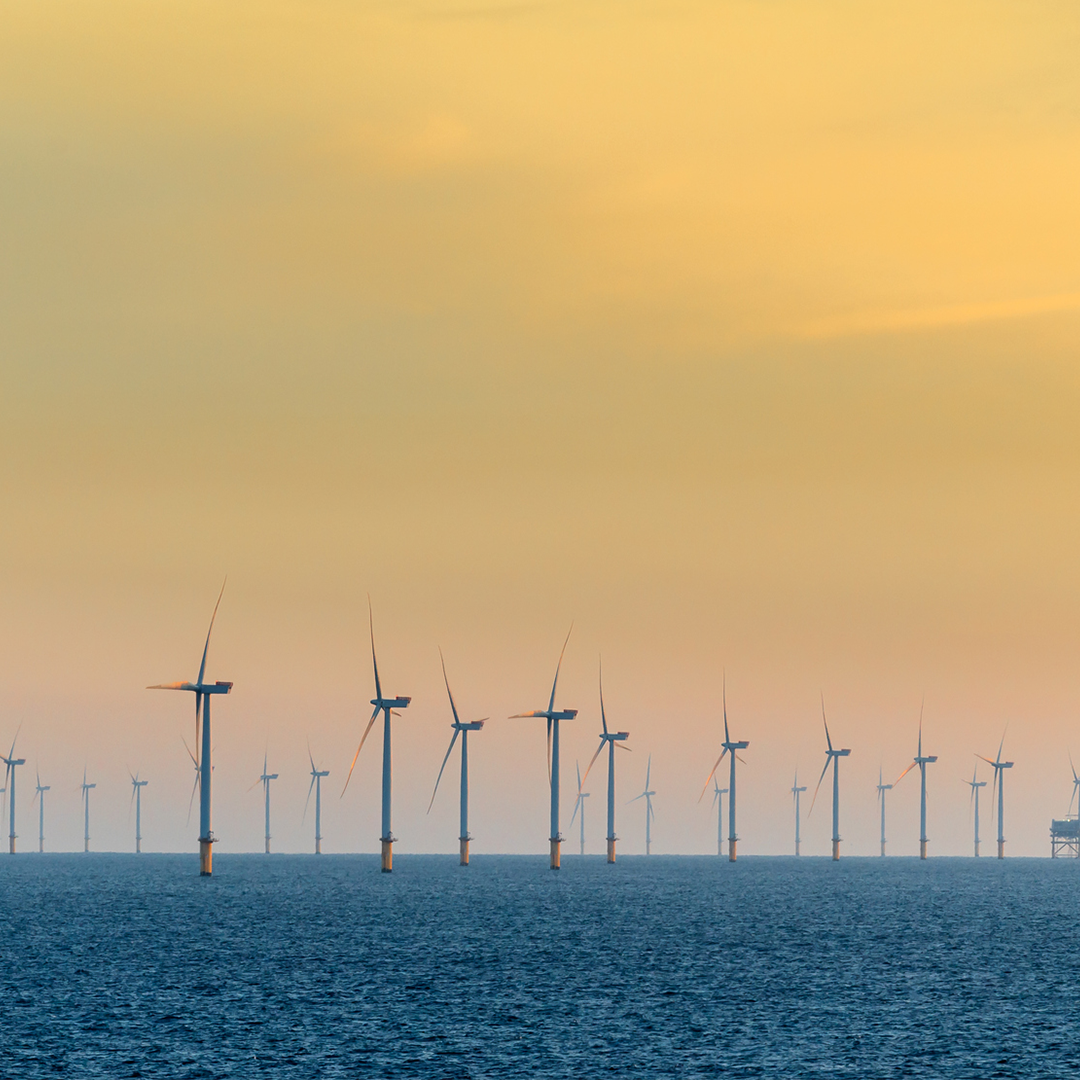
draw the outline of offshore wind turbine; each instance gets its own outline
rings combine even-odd
[[[141,789],[149,783],[145,780],[140,780],[138,774],[132,776],[129,772],[133,786],[133,793],[132,800],[135,804],[136,816],[136,830],[135,835],[136,849],[136,853],[141,853]]]
[[[468,732],[481,730],[487,718],[463,723],[459,719],[446,672],[444,659],[440,650],[440,656],[445,683],[454,719],[452,723],[453,734],[437,778],[428,809],[430,813],[442,774],[459,734],[461,736],[460,791],[459,856],[459,865],[467,866],[469,862],[469,843],[471,839],[468,826],[469,789]]]
[[[725,733],[722,752],[713,767],[699,797],[699,803],[707,788],[709,782],[714,776],[725,755],[730,754],[729,797],[729,861],[736,861],[737,838],[736,831],[736,752],[749,746],[748,741],[732,741],[730,736],[726,711],[726,676],[723,688],[723,713]]]
[[[39,853],[43,853],[44,847],[44,830],[43,793],[51,789],[49,785],[44,786],[40,784],[40,775],[38,771],[37,777],[35,798],[39,801]]]
[[[1004,731],[996,759],[993,761],[981,755],[975,755],[993,766],[994,772],[992,787],[992,798],[994,785],[997,787],[998,807],[998,828],[997,847],[999,860],[1004,858],[1003,805],[1003,782],[1004,770],[1013,767],[1013,762],[1002,762],[1001,757],[1005,735]]]
[[[797,768],[796,768],[793,785],[791,791],[793,795],[795,820],[795,856],[801,856],[801,814],[800,795],[808,789],[804,786],[798,786]]]
[[[578,791],[570,824],[571,829],[580,809],[580,855],[584,856],[585,852],[585,844],[584,801],[590,794],[583,792],[582,787],[583,779],[581,775],[579,763],[575,762],[578,782]]]
[[[926,817],[926,765],[937,761],[937,756],[923,756],[921,744],[922,726],[922,710],[920,710],[920,718],[917,754],[913,761],[904,771],[895,783],[899,782],[915,766],[919,767],[921,775],[920,814],[920,859],[926,860],[927,854]]]
[[[607,826],[607,862],[612,865],[616,860],[615,810],[615,747],[618,746],[627,751],[631,749],[623,745],[628,736],[628,732],[609,732],[606,722],[602,689],[602,667],[601,665],[599,687],[603,732],[599,735],[600,743],[586,771],[585,779],[606,743],[609,751],[608,756]],[[579,794],[582,786],[579,779]]]
[[[14,749],[18,735],[18,730],[7,757],[0,756],[6,765],[5,776],[5,787],[9,796],[10,811],[9,816],[9,853],[14,854],[16,850],[15,807],[15,773],[16,767],[25,764],[25,758],[14,758]]]
[[[279,778],[277,774],[267,774],[267,754],[264,752],[264,766],[262,774],[254,783],[262,783],[264,790],[265,818],[265,853],[270,855],[270,842],[271,838],[270,823],[270,782]]]
[[[651,855],[651,823],[655,815],[652,807],[651,798],[656,792],[650,789],[651,763],[651,754],[648,760],[647,769],[647,773],[644,791],[629,802],[636,802],[643,798],[646,800],[646,855]]]
[[[309,746],[309,759],[311,766],[311,774],[312,779],[308,794],[302,819],[306,817],[306,813],[313,787],[315,791],[315,854],[321,854],[321,779],[329,775],[329,770],[321,771],[316,768]]]
[[[893,788],[893,784],[883,785],[882,770],[879,765],[879,782],[877,786],[878,797],[880,804],[880,856],[884,857],[886,853],[885,849],[886,845],[886,800],[885,793]]]
[[[718,857],[723,855],[723,803],[722,796],[728,792],[728,789],[723,789],[719,788],[715,775],[713,779],[714,787],[714,791],[713,808],[717,810],[717,823],[718,827],[717,840],[717,853]]]
[[[963,781],[972,788],[972,798],[974,813],[974,857],[980,857],[979,812],[979,789],[986,786],[986,781],[977,781],[977,762],[976,764],[971,781]],[[1076,779],[1074,769],[1074,792],[1080,783],[1080,779]]]
[[[212,695],[229,694],[234,683],[220,680],[213,683],[204,682],[209,642],[217,612],[225,587],[224,581],[213,612],[205,642],[198,676],[195,682],[179,682],[168,684],[158,684],[147,688],[187,691],[195,693],[195,747],[199,749],[201,724],[201,757],[194,760],[199,773],[200,807],[200,876],[212,875],[212,845],[215,839],[212,829],[211,778],[212,771],[211,732],[211,715],[210,700]]]
[[[409,705],[412,697],[402,696],[384,698],[381,689],[374,643],[372,610],[369,596],[369,625],[376,695],[370,702],[375,707],[360,741],[349,770],[343,795],[347,789],[356,761],[370,731],[381,710],[384,714],[383,737],[381,819],[381,870],[385,873],[392,872],[392,845],[396,838],[392,835],[391,822],[392,769],[391,742],[391,716]]]
[[[839,796],[838,765],[840,757],[850,756],[850,749],[834,749],[832,745],[826,717],[824,703],[822,694],[822,714],[827,742],[826,762],[816,788],[811,807],[811,813],[822,781],[831,763],[833,767],[833,812],[832,855],[833,861],[838,861],[840,840],[839,831]]]
[[[88,784],[86,778],[86,769],[84,765],[84,778],[81,786],[82,794],[82,800],[84,804],[84,852],[89,852],[90,833],[89,828],[89,791],[96,788],[96,783]]]
[[[577,709],[555,710],[555,698],[558,678],[565,649],[572,631],[572,624],[562,649],[553,682],[548,708],[521,714],[515,714],[509,718],[545,718],[547,722],[548,769],[550,793],[550,868],[557,871],[560,867],[561,842],[563,838],[559,830],[559,794],[560,790],[559,761],[559,729],[560,721],[573,719],[577,714]]]

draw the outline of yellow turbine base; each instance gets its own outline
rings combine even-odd
[[[469,838],[461,838],[459,842],[460,845],[459,850],[459,865],[465,866],[469,865]]]
[[[1004,858],[1004,840],[998,840],[997,845],[997,856],[1000,860]]]
[[[833,861],[839,861],[840,855],[839,844],[840,846],[840,840],[834,839],[832,843],[832,857]]]
[[[321,837],[316,839],[315,846],[315,854],[321,854]]]
[[[200,839],[200,876],[212,876],[212,842],[208,840]]]
[[[729,861],[735,862],[737,857],[737,840],[733,838],[729,838]]]
[[[381,842],[381,868],[382,872],[387,873],[392,872],[392,845],[393,841],[384,839]]]
[[[561,839],[550,839],[550,869],[555,870],[560,869],[561,847]]]
[[[613,865],[616,861],[616,840],[613,838],[607,838],[607,862]]]
[[[920,840],[920,859],[925,860],[927,857],[927,840]]]

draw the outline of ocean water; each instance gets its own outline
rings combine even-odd
[[[377,856],[222,856],[211,879],[198,878],[196,856],[0,855],[0,1077],[599,1077],[1066,1077],[1080,1074],[1080,863],[1072,860],[825,859],[626,857],[610,868],[601,858],[566,856],[561,872],[549,872],[544,857],[478,857],[465,869],[452,857],[398,857],[393,875],[380,874]]]

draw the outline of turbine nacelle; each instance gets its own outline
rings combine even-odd
[[[729,741],[725,741],[721,744],[726,750],[733,753],[737,750],[746,749],[750,745],[748,741],[741,741],[735,742]]]
[[[477,731],[482,729],[485,723],[487,718],[470,722],[452,722],[451,727],[456,731]]]
[[[826,752],[828,758],[836,758],[850,755],[851,751],[850,749],[841,749],[837,750],[829,749]]]
[[[411,703],[411,697],[405,696],[390,698],[381,698],[371,699],[370,703],[375,706],[376,710],[387,709],[393,710],[406,708]]]
[[[936,755],[934,756],[919,756],[914,759],[914,763],[921,765],[936,762],[938,759]]]

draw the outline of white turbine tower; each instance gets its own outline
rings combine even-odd
[[[469,733],[481,730],[488,718],[462,723],[459,718],[449,685],[445,667],[445,662],[440,649],[440,656],[445,683],[453,715],[453,734],[437,778],[428,809],[430,813],[442,774],[459,734],[461,735],[460,791],[459,822],[459,865],[467,866],[469,862],[469,844],[472,837],[469,831],[469,776],[468,737]]]
[[[730,754],[729,793],[729,861],[736,862],[737,846],[736,819],[736,765],[737,751],[749,747],[748,741],[732,741],[730,736],[726,711],[726,675],[723,687],[723,714],[725,733],[722,752],[709,774],[698,800],[700,802],[725,755]]]
[[[617,746],[629,752],[630,748],[624,745],[629,736],[629,732],[609,732],[606,721],[602,688],[602,665],[600,671],[599,691],[602,722],[603,729],[599,736],[600,742],[597,750],[589,764],[585,774],[586,779],[605,745],[608,746],[607,828],[607,864],[614,864],[616,860],[615,805],[615,755],[614,751]],[[579,777],[579,796],[580,796],[582,781]]]
[[[315,791],[315,854],[321,854],[321,779],[329,776],[329,771],[321,771],[316,768],[309,746],[309,759],[311,766],[310,774],[312,778],[301,822],[306,818],[306,814],[313,787]]]
[[[997,787],[998,807],[998,832],[997,843],[998,859],[1004,859],[1003,800],[1003,778],[1005,770],[1013,767],[1013,762],[1002,762],[1001,757],[1005,735],[1004,731],[996,759],[993,761],[980,755],[975,755],[993,766],[994,772],[992,787],[992,798],[994,785]]]
[[[548,771],[550,794],[550,868],[557,871],[560,867],[561,843],[563,839],[559,826],[559,798],[560,794],[559,739],[560,721],[573,719],[577,714],[577,710],[555,710],[556,687],[563,657],[572,629],[572,625],[561,652],[552,687],[548,708],[511,716],[510,718],[545,718],[547,722]]]
[[[793,785],[791,791],[793,795],[795,823],[795,856],[801,856],[801,802],[800,797],[802,793],[806,792],[807,787],[798,785],[797,767],[796,767]]]
[[[38,772],[37,777],[36,795],[35,796],[39,803],[39,853],[43,853],[44,849],[44,802],[43,793],[52,789],[47,785],[44,786],[40,784],[40,775]]]
[[[822,694],[822,715],[827,741],[826,762],[818,782],[812,802],[810,812],[811,814],[822,781],[831,763],[833,768],[832,861],[838,861],[840,840],[839,831],[839,794],[838,765],[840,757],[850,756],[850,749],[833,749],[826,718],[824,703]]]
[[[262,783],[264,790],[265,824],[265,853],[270,854],[271,831],[270,826],[270,785],[271,781],[278,779],[278,774],[267,774],[267,754],[264,752],[264,766],[262,774],[248,790],[252,790],[257,784]]]
[[[920,717],[918,743],[918,751],[913,761],[904,771],[895,783],[899,783],[914,767],[918,766],[921,774],[920,819],[920,859],[926,860],[927,854],[926,815],[926,765],[937,761],[937,756],[924,756],[921,747],[922,723],[922,709],[920,709]]]
[[[886,800],[885,793],[894,788],[893,784],[886,785],[883,783],[882,770],[879,765],[879,782],[877,786],[878,798],[880,805],[880,856],[884,857],[886,853]]]
[[[86,778],[86,769],[84,765],[84,778],[81,786],[82,796],[82,801],[84,805],[84,854],[89,852],[90,833],[89,822],[89,792],[96,787],[96,783],[88,784]]]
[[[0,756],[6,766],[5,777],[5,788],[9,796],[10,811],[9,816],[9,853],[14,854],[16,850],[15,805],[15,771],[18,766],[25,764],[25,758],[14,758],[14,749],[18,736],[18,729],[7,757]]]
[[[650,789],[651,766],[651,754],[648,759],[645,790],[629,802],[632,803],[644,798],[646,802],[646,855],[651,855],[651,824],[654,818],[654,813],[651,800],[656,791]]]
[[[138,774],[132,775],[129,773],[133,787],[133,791],[132,800],[135,805],[136,823],[135,838],[136,848],[136,853],[141,853],[141,789],[148,784],[148,781],[140,779]]]
[[[195,693],[195,740],[197,749],[201,746],[201,757],[194,760],[199,773],[200,809],[200,828],[199,843],[201,876],[212,875],[212,845],[215,839],[212,828],[211,780],[212,770],[211,713],[210,702],[211,696],[228,694],[234,683],[220,680],[213,683],[204,682],[209,641],[225,586],[224,581],[213,612],[205,642],[198,677],[195,682],[179,682],[168,684],[158,684],[147,688],[187,691]]]
[[[356,761],[370,731],[381,710],[384,714],[383,737],[381,821],[381,868],[384,873],[392,872],[392,845],[396,838],[392,835],[391,820],[392,771],[391,740],[391,714],[400,715],[399,711],[409,705],[411,698],[404,696],[384,698],[381,689],[373,636],[373,616],[369,597],[369,625],[376,695],[370,702],[375,708],[363,734],[351,764],[342,797],[347,789]]]
[[[974,857],[980,857],[979,809],[979,789],[986,787],[986,781],[977,781],[977,762],[976,764],[971,781],[964,781],[971,789],[971,800],[974,812]],[[1074,792],[1078,783],[1074,782]]]
[[[578,784],[578,789],[573,812],[570,823],[571,829],[580,810],[580,855],[585,856],[585,825],[584,800],[589,797],[589,793],[585,793],[582,789],[583,779],[580,770],[579,763],[575,762]]]
[[[722,858],[723,852],[723,795],[727,793],[728,789],[723,789],[719,788],[715,775],[713,776],[714,790],[713,808],[717,813],[717,823],[718,827],[717,840],[717,856]]]

